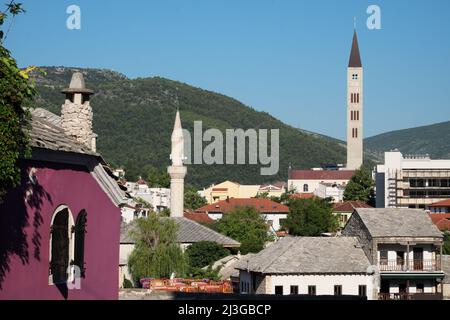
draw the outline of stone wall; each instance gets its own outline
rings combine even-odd
[[[342,236],[348,236],[357,237],[362,248],[365,253],[371,264],[376,264],[376,257],[377,253],[375,247],[374,249],[375,244],[367,228],[360,217],[356,210],[351,216],[342,232]]]
[[[69,100],[66,100],[61,109],[61,125],[67,135],[72,136],[79,142],[86,146],[95,152],[95,136],[92,129],[93,113],[89,101],[84,101],[84,103],[75,103]]]
[[[254,292],[257,294],[267,294],[266,282],[267,276],[260,274],[255,274],[256,291]]]

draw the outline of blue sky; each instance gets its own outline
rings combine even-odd
[[[353,29],[353,17],[357,18],[357,28],[365,77],[365,137],[371,136],[382,132],[450,120],[450,0],[343,1],[255,0],[131,0],[124,1],[88,0],[22,0],[27,13],[17,17],[5,43],[22,66],[35,65],[57,65],[114,69],[130,77],[161,76],[231,96],[258,110],[266,111],[290,125],[344,139],[346,124],[346,72]],[[371,3],[381,7],[381,30],[370,30],[366,28],[367,8]],[[81,7],[81,30],[66,29],[67,8],[71,3]]]

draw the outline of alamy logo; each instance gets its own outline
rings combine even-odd
[[[77,289],[77,290],[81,289],[81,271],[79,266],[75,265],[70,265],[67,269],[68,276],[67,283],[67,288],[70,290]]]
[[[77,30],[81,29],[81,10],[79,6],[75,5],[71,5],[67,7],[66,12],[69,15],[66,21],[66,25],[69,30],[72,30],[77,29]]]
[[[377,5],[369,5],[366,11],[368,15],[369,13],[370,15],[367,19],[366,24],[368,29],[371,30],[377,29],[377,30],[381,29],[381,10],[379,6]]]
[[[202,121],[194,121],[193,140],[191,134],[188,130],[183,129],[185,164],[225,164],[229,165],[236,164],[245,164],[266,166],[260,168],[260,175],[274,175],[278,173],[279,167],[279,129],[225,129],[225,145],[222,131],[214,128],[203,131]],[[268,142],[270,132],[270,153]],[[203,149],[204,142],[208,143]],[[192,142],[193,144],[193,156],[192,153]]]

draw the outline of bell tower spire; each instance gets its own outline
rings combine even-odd
[[[347,72],[347,169],[352,170],[359,169],[363,162],[363,80],[363,71],[359,48],[356,30],[354,30],[352,44]]]

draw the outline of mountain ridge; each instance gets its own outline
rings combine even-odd
[[[382,157],[384,152],[396,149],[405,154],[428,154],[431,158],[438,159],[450,158],[450,121],[436,123],[422,126],[396,130],[387,132],[364,139],[365,149]]]
[[[279,172],[273,176],[263,176],[259,174],[260,165],[188,165],[187,183],[197,186],[204,186],[224,180],[232,180],[242,183],[262,183],[287,180],[288,166],[305,169],[319,166],[325,163],[345,163],[345,147],[337,139],[295,128],[282,122],[266,112],[259,111],[225,95],[195,87],[185,83],[159,77],[152,77],[131,79],[118,72],[105,69],[68,67],[40,67],[47,73],[42,76],[36,76],[36,87],[39,93],[34,105],[58,114],[64,99],[60,91],[68,86],[73,72],[78,71],[84,74],[86,86],[96,92],[91,99],[94,115],[94,132],[98,133],[97,144],[98,150],[111,165],[124,167],[130,180],[135,179],[139,176],[145,176],[150,165],[164,171],[169,164],[170,144],[170,137],[176,110],[181,112],[183,127],[192,132],[194,120],[203,120],[203,129],[216,128],[220,130],[241,128],[270,129],[280,129],[280,155]]]

